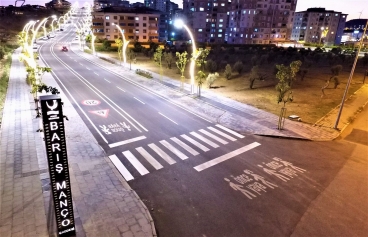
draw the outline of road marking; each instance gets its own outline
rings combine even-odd
[[[117,86],[118,89],[124,92],[127,92],[121,88]]]
[[[110,158],[110,159],[115,166],[127,182],[128,181],[133,180],[134,178],[131,174],[121,162],[116,155],[112,155],[108,157]]]
[[[236,156],[252,149],[260,145],[262,145],[261,144],[257,142],[253,142],[253,143],[247,145],[243,147],[233,151],[221,156],[209,161],[195,167],[193,168],[199,172],[204,170],[215,165],[225,161],[232,158]]]
[[[220,138],[213,134],[208,132],[208,131],[202,129],[198,130],[202,133],[223,144],[228,144],[228,142]]]
[[[159,114],[166,118],[177,125],[178,125],[176,122],[166,116],[159,112]]]
[[[173,153],[179,157],[180,159],[184,160],[188,158],[188,157],[176,148],[166,141],[164,140],[163,140],[159,142],[163,145]]]
[[[86,68],[88,70],[92,70],[87,67]]]
[[[141,147],[139,147],[135,149],[151,164],[156,170],[158,170],[160,169],[164,167],[154,158],[143,148]]]
[[[209,149],[205,146],[191,138],[184,134],[185,135],[181,135],[181,137],[182,137],[191,143],[199,148],[205,152],[209,151]]]
[[[82,66],[84,65],[82,63],[78,63]]]
[[[89,106],[92,106],[101,104],[101,102],[97,100],[86,100],[82,101],[82,104]]]
[[[216,126],[234,135],[240,138],[244,138],[244,136],[240,134],[225,127],[219,124],[216,124]]]
[[[186,150],[190,153],[195,156],[199,154],[198,152],[183,142],[177,138],[175,137],[171,137],[173,138],[169,138],[173,141]]]
[[[110,144],[109,145],[110,149],[111,148],[123,145],[137,141],[142,140],[147,138],[145,136],[141,136],[139,137],[138,137],[122,141]]]
[[[104,78],[104,80],[108,82],[108,83],[112,83],[110,81]]]
[[[155,144],[151,143],[152,144],[147,145],[154,151],[169,164],[171,165],[176,163],[176,161],[174,160],[167,154],[157,146]]]
[[[232,141],[236,141],[237,139],[230,136],[224,133],[223,132],[212,127],[208,127],[208,129],[209,129],[216,133],[221,135],[226,138]]]
[[[89,111],[90,113],[101,116],[102,117],[107,118],[109,113],[109,109],[104,109],[106,110],[101,110]]]
[[[145,103],[138,99],[139,98],[133,97],[135,99],[140,102],[140,103],[145,104]]]
[[[98,77],[99,75],[99,74],[95,72],[94,72]]]
[[[201,140],[214,148],[218,148],[219,146],[215,143],[211,141],[199,134],[195,132],[191,132],[190,134],[195,137]]]
[[[78,62],[76,60],[73,61]]]
[[[124,151],[122,153],[136,169],[142,176],[149,173],[149,172],[137,159],[130,151]]]

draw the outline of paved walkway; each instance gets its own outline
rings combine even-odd
[[[39,128],[40,120],[35,118],[35,105],[25,81],[26,73],[23,64],[18,61],[19,49],[14,54],[1,129],[0,146],[0,237],[31,236],[52,236],[54,221],[50,212],[50,191],[44,143],[42,139],[42,133],[34,132]],[[66,121],[66,130],[76,225],[78,236],[156,236],[153,223],[148,211],[139,198],[117,172],[67,98],[61,94],[64,105],[64,112],[68,117],[70,122]],[[266,112],[217,95],[211,92],[204,91],[200,99],[189,94],[189,85],[185,85],[184,91],[180,91],[180,82],[165,77],[161,81],[159,75],[154,74],[154,79],[150,80],[137,75],[126,67],[107,62],[89,54],[83,53],[73,46],[73,50],[82,56],[92,61],[97,62],[117,74],[124,75],[127,79],[146,87],[179,105],[190,109],[196,113],[240,132],[271,136],[318,140],[331,140],[339,136],[339,131],[332,128],[332,123],[337,114],[337,109],[333,110],[314,126],[300,122],[286,120],[284,130],[277,130],[277,116]],[[339,129],[345,129],[349,117],[353,116],[359,107],[366,105],[368,98],[368,85],[363,87],[347,100],[340,120]],[[43,81],[48,85],[58,87],[51,74],[45,74]]]

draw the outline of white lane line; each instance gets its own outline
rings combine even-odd
[[[121,88],[117,86],[118,89],[124,92],[127,92]]]
[[[238,149],[221,156],[209,161],[195,167],[193,168],[199,172],[204,170],[215,165],[225,161],[232,158],[236,156],[252,149],[260,145],[262,145],[261,144],[257,142],[254,142]]]
[[[181,135],[181,137],[182,137],[191,143],[199,148],[205,152],[209,151],[209,149],[205,146],[191,138],[184,134],[185,135]]]
[[[149,172],[137,159],[130,151],[124,151],[122,153],[136,169],[142,176],[149,173]]]
[[[158,170],[160,169],[164,167],[154,158],[143,148],[141,147],[139,147],[135,149],[151,164],[156,170]]]
[[[95,72],[94,72],[98,77],[99,75],[99,74]]]
[[[76,60],[73,61],[78,62]]]
[[[84,65],[82,63],[78,63],[82,66]]]
[[[202,129],[198,130],[202,133],[223,144],[228,144],[228,142],[224,140],[209,132],[205,130]]]
[[[90,68],[86,67],[87,70],[92,70]]]
[[[171,137],[173,138],[169,138],[173,141],[186,150],[190,153],[195,156],[199,154],[198,152],[183,142],[177,138],[175,137]]]
[[[219,146],[215,143],[211,141],[199,134],[195,132],[190,132],[191,135],[197,138],[206,143],[214,148],[218,148]]]
[[[225,127],[219,124],[216,124],[216,126],[234,135],[240,138],[244,138],[244,136],[240,134]]]
[[[144,136],[140,136],[135,138],[134,138],[118,142],[110,144],[109,145],[110,149],[111,148],[123,145],[137,141],[142,140],[147,138]]]
[[[236,141],[237,139],[230,136],[224,133],[223,132],[212,127],[208,127],[208,129],[216,133],[221,135],[226,138],[232,141]]]
[[[135,99],[140,102],[140,103],[145,104],[144,102],[135,97],[132,97]]]
[[[110,81],[104,78],[104,80],[108,82],[108,83],[112,83]]]
[[[176,122],[166,116],[159,112],[159,114],[166,118],[177,125],[178,125]]]
[[[155,144],[151,143],[152,144],[147,145],[154,151],[169,164],[171,165],[176,163],[177,162],[170,157],[170,156],[157,146]]]
[[[108,157],[110,158],[110,159],[115,166],[127,182],[128,181],[133,180],[134,178],[131,174],[121,162],[116,155],[112,155]]]
[[[188,158],[187,156],[173,146],[165,140],[163,140],[159,142],[163,145],[169,150],[176,155],[181,159],[184,160]]]

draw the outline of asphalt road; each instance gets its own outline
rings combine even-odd
[[[71,30],[61,33],[51,42],[45,43],[40,50],[43,60],[51,67],[60,87],[68,96],[76,109],[107,154],[131,186],[143,200],[151,212],[160,237],[203,236],[291,236],[303,222],[303,217],[310,209],[315,200],[327,190],[340,171],[351,158],[355,150],[355,145],[345,141],[329,142],[311,142],[298,140],[278,139],[239,134],[210,122],[158,96],[155,92],[137,85],[130,80],[130,74],[118,75],[80,57],[71,51],[61,53],[61,46],[76,36]],[[350,228],[341,224],[341,228]]]

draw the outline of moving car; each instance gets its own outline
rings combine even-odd
[[[67,52],[68,52],[68,48],[66,46],[62,46],[62,50],[60,51]]]

